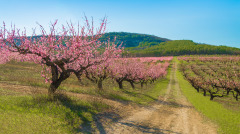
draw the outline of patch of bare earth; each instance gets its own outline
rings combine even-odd
[[[27,95],[38,94],[47,93],[47,89],[34,87],[22,85],[16,84],[10,83],[12,82],[4,81],[0,81],[0,88],[2,88],[6,90],[13,91],[19,95]]]
[[[146,107],[140,107],[133,110],[127,117],[117,120],[113,120],[111,124],[106,125],[104,130],[95,133],[105,134],[103,133],[112,134],[136,134],[149,133],[170,134],[168,133],[175,134],[216,134],[217,130],[216,126],[202,117],[192,106],[183,95],[180,90],[176,74],[177,65],[174,63],[172,71],[168,88],[164,97],[160,97],[158,102],[152,106]],[[101,119],[104,120],[104,118]]]

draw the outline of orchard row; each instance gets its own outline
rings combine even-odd
[[[229,57],[223,56],[225,57],[181,57],[177,58],[181,61],[180,68],[180,69],[183,73],[183,74],[186,78],[198,92],[202,91],[204,96],[208,95],[207,94],[207,92],[210,96],[210,100],[213,100],[215,96],[216,97],[222,97],[227,96],[231,94],[237,100],[239,99],[240,91],[240,57]]]
[[[85,70],[84,72],[86,77],[93,82],[97,83],[99,89],[101,90],[102,88],[102,81],[108,78],[110,78],[114,80],[118,83],[120,89],[124,88],[123,87],[123,81],[126,81],[130,83],[133,89],[135,88],[134,84],[136,84],[140,83],[142,88],[144,86],[143,85],[148,83],[152,83],[158,79],[163,77],[167,74],[167,70],[169,66],[170,59],[174,58],[172,57],[152,57],[152,60],[150,59],[149,57],[147,63],[145,59],[146,58],[123,58],[108,60],[107,62],[97,65],[92,66]],[[151,61],[155,60],[155,63]]]

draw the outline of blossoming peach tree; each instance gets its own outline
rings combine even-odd
[[[70,77],[71,74],[75,74],[79,80],[84,71],[91,66],[96,65],[102,63],[110,58],[114,58],[120,56],[123,49],[119,46],[119,47],[113,42],[100,42],[99,39],[105,33],[106,27],[106,17],[101,22],[98,28],[93,27],[93,22],[90,24],[87,18],[84,26],[77,25],[77,28],[72,24],[67,24],[67,26],[62,25],[60,29],[57,26],[57,21],[51,24],[49,32],[46,32],[43,26],[39,25],[41,33],[41,36],[37,37],[35,33],[31,36],[27,36],[26,31],[21,31],[13,26],[9,30],[3,25],[0,30],[0,63],[5,63],[13,58],[17,59],[21,61],[32,61],[42,66],[42,77],[44,77],[46,82],[50,82],[50,86],[48,90],[49,96],[53,95],[63,81]]]

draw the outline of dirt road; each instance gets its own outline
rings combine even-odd
[[[140,134],[144,133],[175,134],[216,134],[217,132],[216,127],[211,123],[203,119],[201,115],[196,111],[181,92],[179,85],[178,80],[176,76],[177,62],[173,63],[173,68],[171,72],[170,81],[168,88],[164,97],[159,97],[159,102],[158,102],[152,106],[148,107],[143,107],[134,109],[132,113],[128,116],[122,119],[116,120],[106,126],[101,131],[96,133],[105,134]]]

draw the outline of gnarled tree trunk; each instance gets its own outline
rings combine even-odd
[[[70,77],[70,72],[66,71],[61,72],[60,76],[59,77],[59,72],[57,66],[53,65],[51,66],[52,76],[52,81],[48,90],[48,94],[50,98],[52,98],[57,89],[63,81]]]

